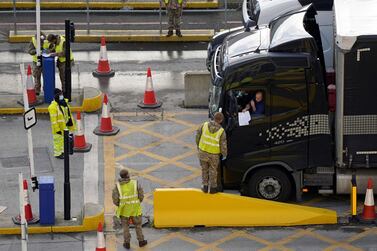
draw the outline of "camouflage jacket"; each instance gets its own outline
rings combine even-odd
[[[220,151],[222,156],[225,157],[227,156],[227,144],[226,135],[225,131],[221,134],[220,141]],[[208,125],[209,131],[212,133],[214,133],[218,131],[221,127],[221,125],[213,121],[210,121]],[[202,130],[204,123],[198,128],[196,136],[196,142],[197,146],[199,146],[199,142],[202,134]]]
[[[112,196],[113,204],[117,206],[119,206],[119,201],[120,203],[119,197],[120,197],[118,189],[116,185],[115,186],[112,192]],[[139,181],[138,184],[138,188],[137,186],[138,193],[138,197],[141,203],[143,201],[144,197],[144,193],[142,187],[141,188]],[[120,185],[130,182],[130,180],[129,178],[125,179],[120,178],[118,181],[119,181]]]

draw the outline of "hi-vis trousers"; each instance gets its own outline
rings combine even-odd
[[[64,153],[64,136],[59,134],[53,134],[54,151],[54,155],[55,157],[59,156]]]

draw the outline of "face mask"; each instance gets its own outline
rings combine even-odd
[[[59,100],[62,101],[64,100],[64,96],[63,95],[59,95]]]

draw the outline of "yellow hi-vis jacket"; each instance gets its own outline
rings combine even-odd
[[[67,125],[66,125],[70,118],[71,118],[72,122],[72,126],[68,126],[68,128],[71,132],[75,131],[76,127],[74,119],[72,115],[71,110],[68,104],[68,99],[64,99],[67,103],[67,107],[61,106],[59,108],[59,105],[55,100],[51,102],[51,103],[48,108],[51,124],[52,129],[52,133],[55,134],[60,131],[63,133],[64,129],[67,128]]]
[[[55,47],[55,51],[56,53],[60,53],[64,51],[63,45],[65,41],[65,37],[60,35],[60,40],[59,45],[58,43]],[[66,60],[66,58],[64,54],[63,56],[59,56],[58,59],[59,62],[65,62]],[[70,54],[70,60],[73,61],[74,59],[73,54],[71,49]]]
[[[116,214],[118,217],[124,216],[122,217],[141,216],[142,214],[141,204],[138,196],[137,181],[135,180],[130,180],[130,182],[122,184],[118,183],[117,182],[117,187],[119,194],[119,205],[117,209]]]
[[[205,152],[212,154],[220,154],[220,138],[225,129],[221,128],[217,131],[218,132],[212,133],[210,132],[208,126],[208,122],[205,122],[202,128],[202,134],[199,143],[199,149]]]
[[[48,49],[50,44],[47,40],[44,40],[43,43],[42,48],[44,49]],[[32,37],[32,44],[33,44],[36,49],[37,47],[37,42],[35,37]],[[33,62],[37,62],[37,54],[33,55],[32,56]]]
[[[178,4],[182,4],[183,0],[178,0]],[[168,4],[169,2],[169,0],[164,0],[165,4]]]

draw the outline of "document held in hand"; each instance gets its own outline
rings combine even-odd
[[[249,111],[245,111],[247,112],[239,112],[238,114],[239,126],[242,126],[249,125],[249,120],[250,122],[251,118]]]

